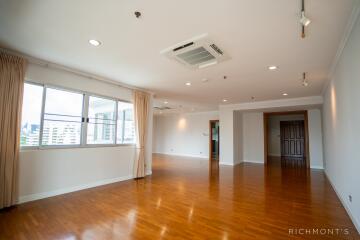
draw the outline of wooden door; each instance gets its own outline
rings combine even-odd
[[[302,120],[298,121],[281,121],[280,124],[280,128],[281,134],[280,132],[281,140],[281,157],[284,158],[291,158],[295,159],[304,160],[305,158],[305,137],[304,122],[305,121]]]
[[[210,120],[209,129],[210,134],[209,135],[209,154],[210,160],[220,161],[219,160],[219,139],[220,135],[219,130],[219,120]]]

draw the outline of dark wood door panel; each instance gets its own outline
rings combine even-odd
[[[305,154],[305,150],[304,148],[305,144],[304,129],[304,121],[300,120],[302,121],[282,121],[280,122],[281,138],[281,153],[282,157],[303,158],[304,158]]]

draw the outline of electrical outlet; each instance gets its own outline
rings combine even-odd
[[[352,195],[348,195],[349,201],[352,202]]]
[[[171,149],[171,152],[173,152],[173,149]]]
[[[202,152],[199,153],[202,154]]]

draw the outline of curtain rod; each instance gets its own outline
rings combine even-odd
[[[152,95],[154,95],[154,93],[150,91],[140,88],[139,88],[113,80],[93,74],[85,72],[84,71],[69,67],[59,64],[44,60],[19,52],[1,47],[0,46],[0,51],[2,51],[6,53],[15,55],[26,59],[31,63],[39,66],[51,68],[68,72],[72,73],[85,78],[91,79],[108,83],[124,88],[131,90],[138,90],[146,92]]]

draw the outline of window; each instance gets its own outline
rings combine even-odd
[[[39,146],[40,132],[41,113],[43,93],[43,86],[25,83],[24,88],[23,102],[22,111],[21,134],[20,141],[21,146]]]
[[[135,141],[135,129],[133,111],[133,104],[119,101],[112,99],[51,87],[25,83],[24,88],[24,100],[22,112],[21,137],[21,147],[39,146],[43,147],[56,146],[77,147],[91,145],[100,145],[133,144]]]
[[[82,116],[83,96],[82,94],[51,88],[46,88],[46,95],[42,139],[42,145],[80,145],[82,122]]]
[[[114,144],[115,142],[116,109],[116,101],[97,97],[90,96],[89,99],[88,116],[87,141],[88,144]]]
[[[135,142],[135,126],[134,121],[133,104],[122,102],[118,102],[118,120],[117,125],[118,123],[117,132],[117,143],[129,144]]]

